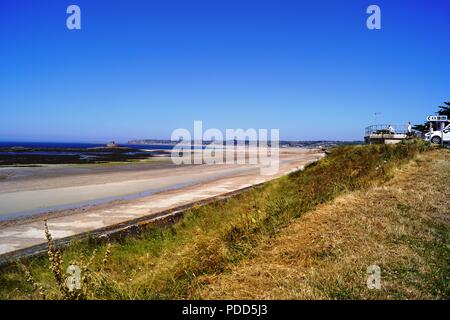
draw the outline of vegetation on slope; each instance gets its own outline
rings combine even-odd
[[[393,179],[382,185],[347,193],[308,212],[294,221],[274,239],[258,248],[253,259],[241,263],[226,274],[206,277],[203,281],[209,283],[197,293],[203,298],[276,299],[449,299],[450,292],[450,152],[441,149],[420,155],[403,167],[393,170]],[[377,265],[381,271],[381,290],[368,290],[366,283],[368,278],[367,267]]]
[[[179,222],[166,228],[149,228],[136,237],[129,237],[120,242],[113,243],[107,266],[103,266],[103,271],[109,275],[91,286],[91,290],[83,297],[105,299],[150,299],[220,297],[227,296],[224,292],[219,295],[210,294],[206,289],[211,281],[258,257],[263,247],[275,241],[286,228],[304,214],[340,195],[356,190],[365,190],[369,187],[388,181],[392,176],[393,169],[413,158],[418,153],[425,150],[427,146],[420,142],[392,146],[384,145],[336,147],[330,155],[300,172],[296,172],[229,199],[189,210]],[[39,292],[35,292],[33,285],[24,281],[24,274],[20,267],[10,266],[0,271],[0,297],[5,298],[40,298]],[[44,257],[26,259],[23,263],[33,278],[47,293],[47,298],[62,298],[49,269],[49,261]],[[76,242],[64,252],[64,265],[69,265],[70,261],[77,260],[80,255],[89,256],[93,249],[102,249],[88,241]],[[358,295],[323,294],[312,297],[329,297],[344,298]],[[92,257],[92,269],[102,265],[101,257]],[[430,283],[434,281],[438,287],[442,279],[430,276]],[[442,289],[432,289],[440,292],[436,297],[442,296]],[[445,270],[438,268],[439,272],[446,274]],[[444,230],[442,234],[447,237],[448,232]]]

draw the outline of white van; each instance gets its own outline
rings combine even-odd
[[[425,140],[430,142],[434,144],[441,144],[441,140],[443,136],[443,139],[444,143],[450,143],[450,124],[444,128],[442,132],[439,130],[431,132],[426,133],[425,136]]]

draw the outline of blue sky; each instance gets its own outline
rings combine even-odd
[[[374,123],[374,111],[381,112],[378,122],[403,124],[408,121],[420,123],[444,101],[450,101],[450,1],[442,0],[349,1],[217,0],[213,1],[133,0],[102,1],[98,0],[16,0],[0,2],[0,141],[87,141],[126,140],[136,138],[169,138],[173,129],[180,128],[192,129],[194,120],[202,120],[205,128],[280,128],[281,139],[362,139],[365,126]],[[82,30],[66,29],[66,7],[75,3],[81,7]],[[366,29],[366,9],[372,3],[381,7],[382,30]]]

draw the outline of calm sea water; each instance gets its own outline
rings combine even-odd
[[[54,142],[0,142],[0,147],[17,147],[40,148],[82,148],[105,147],[107,144],[82,143],[76,143]],[[120,144],[121,147],[128,147],[134,149],[158,149],[169,150],[174,147],[171,145],[145,145],[139,144],[141,145],[127,144]]]

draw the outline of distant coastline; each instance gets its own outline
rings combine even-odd
[[[160,139],[140,139],[136,140],[131,140],[123,144],[119,143],[109,147],[108,144],[93,143],[59,142],[0,142],[0,166],[29,166],[53,164],[80,164],[117,162],[131,162],[147,160],[153,157],[168,156],[173,148],[178,142]],[[306,141],[289,141],[283,140],[278,143],[281,148],[327,149],[341,145],[349,145],[362,144],[362,141],[336,141],[328,140]],[[200,145],[192,141],[192,148],[200,148]],[[202,147],[212,143],[212,141],[202,141]],[[228,144],[238,144],[237,140],[225,142]],[[244,141],[245,146],[251,143],[248,141]]]
[[[350,141],[328,140],[304,140],[294,141],[284,140],[280,140],[279,145],[281,147],[295,147],[310,148],[323,147],[327,148],[340,145],[350,145],[363,144],[363,141]],[[170,145],[175,146],[178,142],[173,141],[169,140],[149,139],[138,139],[128,141],[129,145]],[[203,145],[207,145],[213,142],[211,141],[203,141]],[[249,141],[245,141],[245,144],[249,144]],[[191,142],[194,144],[194,141]],[[238,141],[234,141],[235,143]]]

